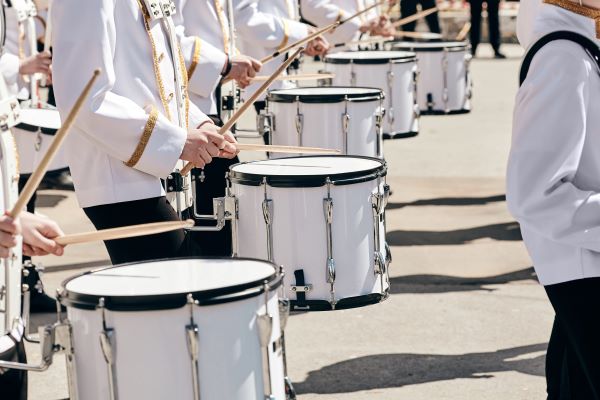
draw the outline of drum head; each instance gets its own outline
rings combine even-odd
[[[21,123],[17,127],[17,128],[29,131],[36,131],[40,128],[44,133],[53,134],[61,127],[61,119],[58,110],[53,109],[22,108],[20,114]]]
[[[399,62],[403,61],[406,62],[415,60],[416,54],[411,52],[401,51],[355,51],[351,52],[341,52],[325,56],[325,62],[335,64],[386,64],[390,62]]]
[[[395,50],[411,51],[418,52],[422,52],[431,51],[431,52],[447,50],[450,51],[460,51],[468,49],[468,44],[465,42],[459,42],[453,41],[455,42],[397,42],[392,44],[392,48]]]
[[[270,91],[267,98],[271,102],[275,102],[292,103],[298,101],[305,103],[338,103],[347,100],[355,102],[370,101],[380,100],[384,97],[382,90],[374,88],[348,87],[302,87],[304,88],[283,89]]]
[[[370,181],[386,175],[387,169],[385,162],[375,158],[355,156],[313,156],[309,157],[297,157],[283,158],[236,164],[230,168],[230,178],[232,182],[243,185],[256,186],[261,185],[265,179],[270,186],[277,187],[319,187],[325,185],[328,179],[335,185],[345,185]]]
[[[187,303],[187,294],[192,294],[194,299],[202,304],[211,304],[237,300],[241,296],[248,297],[262,293],[264,281],[273,283],[278,277],[276,266],[266,261],[247,259],[215,258],[211,259],[188,258],[152,261],[106,268],[89,272],[69,279],[63,283],[60,298],[61,303],[77,308],[92,309],[96,308],[103,297],[106,309],[128,311],[153,310],[183,307]]]

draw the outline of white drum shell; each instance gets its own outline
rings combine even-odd
[[[392,61],[386,64],[343,64],[325,63],[327,71],[335,74],[332,85],[341,86],[375,87],[383,90],[386,98],[384,104],[386,114],[383,125],[383,132],[390,135],[409,135],[419,133],[419,115],[416,103],[416,86],[415,82],[417,71],[417,61]],[[354,73],[355,79],[352,79]]]
[[[186,339],[186,325],[190,325],[190,307],[180,309],[136,312],[105,311],[107,326],[114,329],[115,369],[119,399],[161,400],[166,399],[193,399],[191,362]],[[255,316],[265,314],[264,294],[250,298],[223,304],[204,306],[194,306],[193,319],[198,326],[200,398],[204,400],[264,400],[261,351]],[[75,358],[76,386],[79,400],[104,400],[109,398],[108,371],[99,343],[99,334],[102,330],[102,313],[98,310],[87,310],[67,307],[68,318],[72,325]],[[268,310],[273,319],[273,331],[269,348],[271,379],[275,400],[285,400],[284,369],[281,348],[274,352],[272,343],[281,338],[278,298],[277,292],[273,291],[269,293]]]
[[[5,293],[0,300],[0,311],[3,315],[0,319],[0,335],[6,334],[13,329],[13,324],[21,318],[21,286],[22,266],[21,262],[22,254],[22,237],[18,236],[18,243],[11,251],[12,257],[0,260],[0,287],[4,287]],[[18,197],[18,162],[16,148],[12,135],[10,131],[0,132],[0,149],[1,153],[0,170],[0,177],[1,181],[0,190],[0,209],[7,211],[12,208]]]
[[[31,174],[37,167],[48,150],[55,136],[46,134],[28,131],[17,128],[13,128],[14,135],[19,155],[19,172],[23,174]],[[63,169],[67,167],[63,149],[60,148],[48,168],[49,171]]]
[[[468,112],[471,108],[472,85],[469,71],[471,56],[467,48],[463,49],[448,49],[436,51],[421,51],[417,48],[407,46],[406,49],[417,53],[418,63],[420,74],[418,82],[418,101],[420,109],[423,113],[429,112],[440,113],[451,113]],[[432,104],[428,100],[429,95],[432,99]],[[444,99],[447,92],[447,101]],[[444,66],[447,59],[447,67]]]
[[[299,102],[289,103],[269,101],[268,110],[274,117],[271,139],[271,143],[276,145],[304,146],[337,149],[344,154],[383,158],[382,150],[381,137],[377,127],[377,116],[381,114],[381,100],[357,102],[352,101],[333,103],[307,103]],[[343,117],[346,113],[350,116],[347,135],[347,148],[343,125]],[[296,121],[299,113],[302,117],[301,133],[297,132]],[[283,157],[287,155],[272,153],[270,158]]]
[[[267,197],[273,201],[273,262],[285,268],[284,284],[286,297],[295,300],[297,295],[290,288],[295,285],[294,270],[303,269],[306,283],[313,285],[313,290],[305,294],[307,300],[330,300],[330,285],[326,282],[327,241],[323,202],[327,195],[327,187],[305,188],[285,188],[268,186]],[[331,197],[333,201],[333,256],[336,267],[335,294],[337,300],[345,298],[383,292],[390,286],[385,278],[383,289],[379,275],[374,273],[374,226],[370,195],[378,191],[377,179],[367,182],[331,187]],[[264,199],[264,186],[251,186],[232,183],[232,190],[239,202],[239,215],[237,237],[239,256],[268,259],[266,227],[261,206]],[[385,255],[385,229],[382,221],[379,225],[381,250]],[[378,189],[383,192],[383,178]]]

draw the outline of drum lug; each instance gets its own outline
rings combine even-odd
[[[448,58],[449,52],[447,48],[445,48],[442,62],[443,74],[443,79],[444,85],[442,99],[444,103],[444,109],[445,113],[449,113],[449,108],[448,104],[449,98],[448,75],[448,66],[449,62]]]
[[[295,126],[298,137],[298,145],[301,146],[303,145],[303,132],[304,120],[304,116],[300,111],[300,102],[299,95],[296,100],[297,110],[297,112],[295,118]]]
[[[268,112],[264,112],[257,115],[257,125],[259,134],[264,136],[266,135],[270,137],[276,129],[276,119],[274,114]]]
[[[387,114],[388,121],[390,125],[393,125],[395,121],[394,103],[393,100],[395,73],[391,70],[392,64],[390,64],[390,69],[387,73],[388,96],[389,98],[389,108]]]
[[[114,348],[115,332],[113,328],[108,328],[106,322],[106,311],[104,298],[100,298],[98,307],[102,314],[102,330],[99,335],[100,347],[107,366],[108,381],[109,389],[109,400],[115,400],[118,398],[117,393],[117,387],[115,367],[115,352]]]
[[[333,256],[333,239],[332,235],[333,213],[333,200],[330,193],[331,183],[330,177],[326,179],[327,190],[327,198],[323,199],[323,204],[326,227],[327,253],[326,270],[326,281],[330,286],[330,304],[334,310],[337,302],[335,296],[335,288],[334,286],[336,277],[335,264]]]
[[[273,234],[272,230],[273,214],[273,201],[270,199],[268,199],[267,192],[267,182],[266,178],[267,177],[263,178],[264,194],[264,199],[262,203],[262,208],[263,216],[266,228],[267,244],[267,256],[269,261],[274,262],[273,245]]]
[[[194,321],[193,314],[195,302],[191,293],[187,295],[187,304],[190,310],[190,323],[185,326],[186,334],[186,341],[191,363],[193,394],[193,400],[200,400],[200,394],[199,371],[198,363],[199,349],[199,343],[198,339],[199,333],[198,325]]]
[[[318,79],[317,82],[317,86],[320,87],[325,87],[332,86],[333,84],[333,78],[324,78],[322,79]],[[329,72],[326,70],[319,70],[318,73],[321,74],[325,74]]]
[[[386,265],[385,258],[381,252],[377,251],[374,254],[374,266],[375,274],[377,275],[381,275],[385,274],[386,270]]]
[[[265,399],[268,400],[274,399],[270,372],[271,370],[269,353],[271,338],[273,331],[273,318],[268,311],[268,298],[270,290],[266,281],[263,287],[265,298],[265,314],[259,315],[256,316],[256,322],[260,345],[262,349],[263,383]]]
[[[351,71],[350,76],[350,86],[355,87],[357,83],[357,75],[355,71]]]
[[[385,257],[386,265],[386,270],[388,270],[388,268],[392,261],[392,256],[391,249],[389,245],[386,240],[385,245],[385,249],[386,253]]]
[[[349,113],[348,112],[348,98],[346,95],[345,100],[345,110],[341,117],[342,124],[343,140],[343,154],[347,154],[348,152],[348,136],[349,128],[351,117]]]
[[[279,299],[279,305],[280,323],[280,327],[282,331],[284,331],[288,321],[291,307],[289,300],[285,299]]]

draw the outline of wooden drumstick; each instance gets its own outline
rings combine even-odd
[[[49,165],[55,156],[71,128],[87,97],[88,97],[94,83],[101,72],[100,69],[96,69],[91,78],[77,99],[73,107],[61,127],[56,134],[47,151],[37,168],[31,175],[12,209],[9,213],[9,217],[16,218],[20,214],[35,192],[43,178],[47,170]]]
[[[272,84],[278,76],[282,74],[293,61],[300,55],[304,48],[300,47],[284,62],[277,69],[263,85],[246,101],[244,103],[240,109],[219,129],[219,134],[223,135],[233,127],[233,126],[239,119],[258,99]],[[184,176],[188,174],[194,167],[193,163],[188,162],[180,172]]]
[[[357,17],[370,11],[371,10],[384,4],[388,1],[387,0],[383,0],[370,6],[352,15],[351,16],[340,21],[340,25],[344,24],[353,19]]]
[[[397,38],[407,37],[417,39],[439,39],[444,38],[442,34],[427,32],[418,32],[402,31],[398,31],[393,35]]]
[[[275,153],[303,154],[341,154],[340,150],[334,149],[330,149],[314,147],[292,146],[270,145],[252,144],[248,144],[236,143],[235,145],[238,150],[243,151],[261,151]]]
[[[345,43],[336,43],[333,47],[337,48],[341,47],[358,46],[366,44],[378,43],[393,40],[394,38],[395,37],[374,36],[366,39],[356,40],[358,41],[353,41]]]
[[[461,30],[456,37],[456,41],[464,41],[467,35],[470,31],[472,26],[471,23],[472,22],[466,22],[462,29]]]
[[[341,24],[341,22],[337,21],[311,34],[304,38],[285,47],[262,59],[260,61],[263,65],[282,55],[298,47],[302,46],[307,43],[321,35],[328,32],[332,30]]]
[[[186,220],[184,221],[175,221],[150,223],[102,230],[68,235],[61,236],[51,239],[61,246],[91,242],[111,240],[129,238],[157,234],[182,229],[194,227],[194,220]]]
[[[397,28],[407,24],[418,20],[439,11],[439,8],[436,6],[407,17],[401,19],[393,23],[392,26],[395,28]]]
[[[327,79],[334,78],[336,74],[330,73],[316,73],[314,74],[300,74],[281,76],[277,77],[276,80],[304,81],[310,80]],[[252,82],[265,81],[269,79],[269,76],[257,76],[252,78]]]

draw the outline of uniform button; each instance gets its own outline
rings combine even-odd
[[[164,52],[163,54],[162,52],[158,57],[158,61],[159,63],[163,61],[165,56]]]

